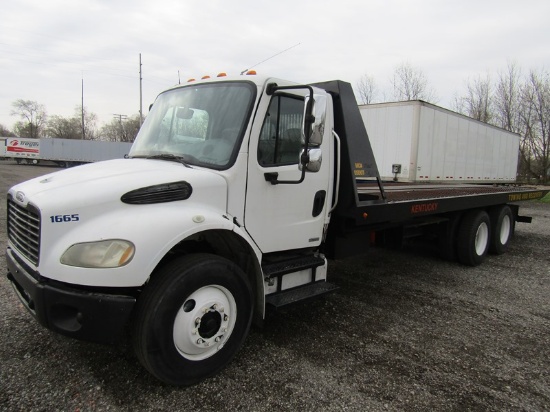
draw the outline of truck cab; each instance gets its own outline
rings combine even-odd
[[[297,85],[277,79],[254,76],[219,77],[178,86],[159,94],[126,159],[100,162],[50,174],[15,186],[8,192],[8,276],[21,300],[40,323],[55,331],[76,338],[104,342],[118,341],[126,327],[130,328],[138,357],[149,371],[162,380],[174,384],[191,384],[213,373],[228,362],[243,342],[252,321],[262,322],[267,302],[276,307],[333,290],[326,281],[326,259],[320,251],[335,201],[334,146],[331,95],[319,88]]]

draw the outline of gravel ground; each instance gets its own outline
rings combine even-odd
[[[142,369],[127,344],[105,346],[77,341],[57,335],[39,326],[18,301],[5,277],[6,269],[4,255],[6,245],[5,194],[10,185],[57,169],[53,168],[17,165],[4,161],[0,163],[0,273],[0,411],[85,411],[89,410],[134,411],[186,410],[249,411],[387,410],[402,411],[450,410],[497,411],[515,410],[542,411],[550,408],[550,204],[525,203],[521,214],[533,216],[533,225],[518,223],[515,238],[507,255],[490,257],[478,268],[464,267],[440,260],[431,250],[410,247],[403,251],[374,250],[363,256],[340,262],[331,262],[330,279],[341,288],[336,294],[271,315],[262,330],[253,329],[243,348],[232,363],[218,375],[190,388],[174,388],[158,382]]]

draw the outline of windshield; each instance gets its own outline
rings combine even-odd
[[[235,159],[250,115],[255,95],[255,86],[248,82],[224,82],[196,85],[174,89],[163,93],[157,98],[130,151],[130,157],[154,157],[168,160],[179,159],[182,163],[218,169],[225,169],[231,166]]]

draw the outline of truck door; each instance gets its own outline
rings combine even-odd
[[[274,185],[265,178],[276,176],[279,181],[298,181],[302,174],[299,168],[300,154],[303,148],[302,127],[305,103],[304,91],[298,92],[280,91],[270,96],[263,95],[252,130],[249,147],[248,176],[245,211],[245,223],[246,229],[263,253],[318,246],[322,239],[324,225],[328,215],[327,209],[331,198],[329,188],[332,183],[328,147],[331,141],[324,136],[320,147],[323,158],[320,170],[316,172],[306,172],[304,180],[297,184],[280,183]]]

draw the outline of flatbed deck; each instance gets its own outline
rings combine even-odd
[[[477,184],[421,184],[395,183],[391,183],[384,183],[384,191],[387,204],[388,203],[418,201],[437,199],[499,194],[514,195],[508,197],[511,201],[516,200],[528,200],[540,198],[544,196],[542,193],[547,193],[549,189],[542,189],[531,186],[500,186]],[[362,200],[371,200],[382,199],[381,193],[377,184],[358,182],[358,191],[359,195]]]
[[[351,206],[346,212],[340,212],[342,217],[353,221],[350,227],[369,226],[377,228],[387,225],[398,224],[429,217],[435,215],[441,216],[445,214],[480,208],[485,208],[522,201],[541,199],[549,192],[550,188],[543,188],[531,186],[520,186],[516,185],[498,186],[478,184],[420,184],[384,182],[383,189],[384,197],[377,183],[373,181],[368,182],[357,180],[356,185],[357,189],[358,202],[355,207]]]

